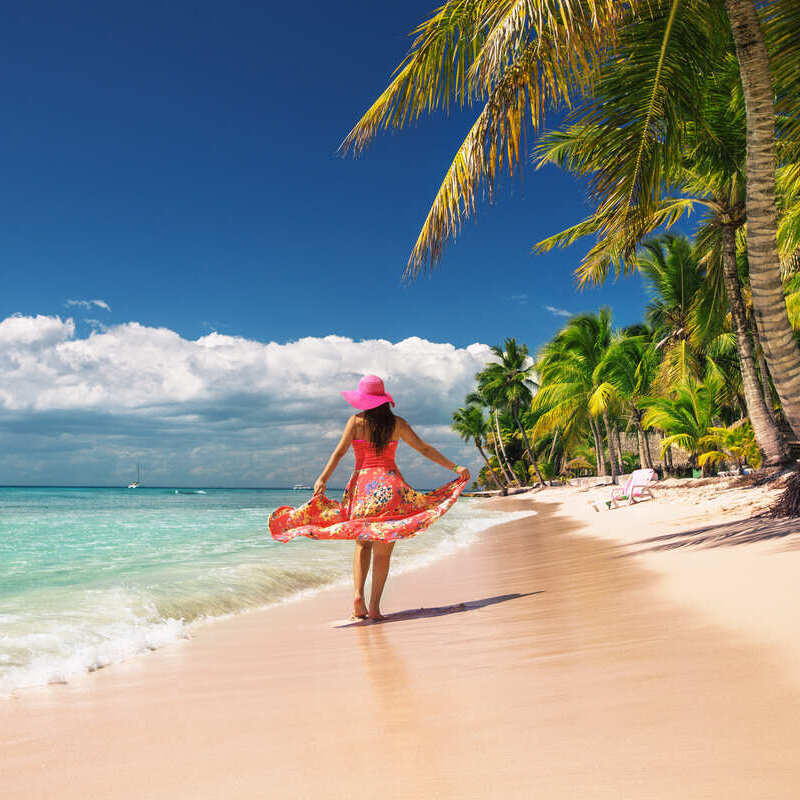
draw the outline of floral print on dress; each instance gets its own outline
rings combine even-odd
[[[383,541],[387,542],[410,537],[426,529],[453,505],[466,485],[466,481],[460,477],[430,492],[419,492],[408,485],[397,468],[394,460],[397,444],[393,439],[380,453],[370,443],[363,440],[354,440],[353,445],[356,458],[356,467],[345,490],[341,503],[321,495],[315,495],[309,502],[297,508],[286,506],[277,509],[268,517],[271,536],[278,541],[287,542],[299,536],[322,539],[350,539]]]

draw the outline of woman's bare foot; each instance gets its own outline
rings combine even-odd
[[[354,610],[351,619],[366,619],[368,615],[366,605],[362,597],[357,596],[354,600]]]
[[[372,621],[381,621],[385,620],[385,616],[381,614],[380,609],[375,611],[369,611],[368,618]]]

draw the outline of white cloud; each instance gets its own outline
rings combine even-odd
[[[83,322],[91,327],[92,329],[104,332],[108,330],[109,326],[99,320],[92,318],[83,318]]]
[[[65,302],[65,307],[76,307],[88,310],[94,307],[100,308],[110,312],[111,308],[107,302],[101,299],[83,300],[70,299]]]
[[[528,300],[528,295],[523,293],[523,294],[512,295],[511,300],[520,304],[527,304]]]
[[[550,305],[544,305],[543,308],[552,314],[556,316],[563,317],[570,317],[574,316],[573,312],[569,311],[565,309],[558,308]]]
[[[45,349],[73,337],[75,332],[75,325],[71,318],[64,320],[59,317],[54,317],[39,315],[33,317],[17,314],[0,321],[0,345],[4,346],[0,352],[0,357],[15,348]]]
[[[70,482],[118,482],[138,460],[146,463],[152,483],[194,482],[200,474],[209,484],[284,485],[318,475],[350,410],[338,391],[354,387],[362,374],[370,372],[383,376],[398,405],[395,409],[454,459],[474,460],[474,448],[464,445],[449,429],[450,415],[473,387],[474,375],[491,358],[488,346],[479,343],[463,348],[413,337],[394,343],[384,340],[355,341],[342,337],[306,338],[284,344],[260,342],[214,332],[190,341],[170,329],[149,327],[133,322],[77,336],[73,320],[39,315],[35,317],[14,316],[0,321],[0,421],[6,429],[0,443],[7,457],[0,469],[0,482],[25,483],[69,475]],[[406,450],[403,463],[422,486],[445,481],[448,475]],[[347,479],[340,469],[335,486]]]

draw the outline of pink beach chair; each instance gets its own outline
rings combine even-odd
[[[611,497],[606,503],[609,509],[615,508],[619,505],[632,505],[645,497],[654,498],[649,486],[657,480],[657,475],[653,469],[647,468],[636,470],[631,474],[623,487],[616,487],[612,490]]]

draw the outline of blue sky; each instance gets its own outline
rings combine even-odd
[[[561,322],[543,306],[577,310],[612,303],[622,323],[639,316],[644,299],[638,280],[625,279],[598,290],[575,293],[571,273],[585,246],[536,258],[529,253],[535,241],[577,220],[585,211],[580,186],[553,168],[505,183],[494,206],[482,209],[477,224],[468,223],[436,274],[403,287],[400,273],[442,175],[473,114],[425,119],[402,133],[382,136],[359,160],[337,158],[337,145],[406,52],[409,31],[431,10],[431,2],[380,3],[352,2],[305,4],[302,15],[286,4],[143,3],[135,6],[103,3],[34,3],[8,11],[3,56],[7,87],[3,153],[2,248],[7,280],[1,300],[3,313],[59,313],[68,297],[101,297],[113,308],[112,320],[166,325],[191,338],[213,329],[260,339],[289,340],[306,335],[401,338],[411,334],[463,344],[515,336],[535,347]]]
[[[462,348],[474,342],[494,344],[511,335],[536,349],[560,327],[566,313],[612,304],[619,325],[639,320],[646,298],[639,278],[628,278],[577,294],[571,273],[590,242],[544,256],[531,256],[531,245],[586,214],[581,186],[552,168],[503,184],[493,207],[483,207],[475,224],[468,222],[435,273],[404,286],[400,275],[438,184],[475,112],[425,119],[406,131],[382,136],[357,160],[337,157],[338,143],[385,83],[409,46],[408,32],[433,9],[430,1],[387,4],[351,0],[339,3],[274,4],[146,3],[135,4],[35,2],[7,10],[2,69],[6,77],[0,241],[5,281],[0,298],[0,317],[46,315],[74,318],[73,338],[86,338],[94,328],[132,323],[170,330],[189,341],[213,332],[259,342],[284,342],[331,335],[396,342],[413,336]],[[70,300],[101,299],[111,309],[65,305]]]

